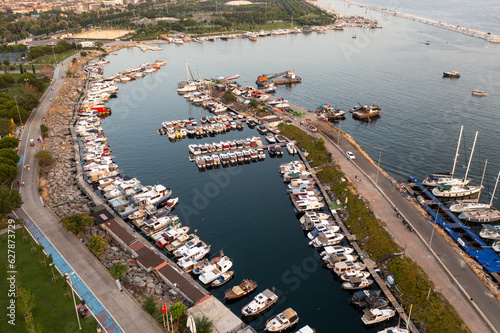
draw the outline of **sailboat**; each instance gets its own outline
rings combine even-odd
[[[179,94],[183,94],[197,90],[197,87],[195,83],[189,80],[189,69],[187,59],[186,61],[186,67],[187,77],[187,81],[183,82],[180,82],[178,86],[177,91]]]
[[[454,185],[450,185],[445,183],[439,183],[438,187],[433,188],[432,194],[437,197],[452,198],[456,198],[469,196],[479,193],[483,186]],[[474,142],[468,164],[466,173],[463,179],[467,179],[475,147],[477,140],[478,132],[476,132]]]
[[[454,175],[459,154],[459,150],[464,127],[462,124],[461,128],[458,142],[455,156],[452,171],[451,173],[436,173],[428,176],[421,182],[425,186],[438,186],[441,184],[452,185],[467,185],[471,181],[465,178],[467,177],[461,178],[454,178]]]
[[[499,172],[493,192],[491,196],[491,199],[489,204],[481,203],[478,202],[479,198],[479,195],[476,201],[470,202],[461,202],[456,204],[452,204],[450,207],[450,211],[457,213],[468,212],[476,210],[486,210],[491,208],[493,198],[494,198],[500,176],[500,170]],[[485,169],[486,167],[486,162],[485,164]]]

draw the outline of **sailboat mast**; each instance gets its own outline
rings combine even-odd
[[[471,153],[468,164],[466,172],[464,179],[465,180],[466,180],[468,175],[472,159],[476,143],[478,134],[478,131],[476,131],[475,137]]]
[[[484,178],[487,165],[487,161],[488,161],[486,158],[485,163],[485,164],[482,177],[480,187],[482,190]],[[476,200],[476,202],[478,202],[480,197],[481,191],[479,191],[478,196]]]
[[[189,72],[187,58],[186,61],[186,70],[187,78],[187,82],[189,82]]]
[[[500,177],[500,170],[499,173],[497,177],[496,182],[491,198],[490,203],[490,207],[492,206],[497,187]]]
[[[456,165],[458,158],[460,145],[463,131],[464,126],[462,124],[461,128],[458,142],[455,156],[454,161],[453,168],[451,174],[451,178],[455,177],[454,176]]]

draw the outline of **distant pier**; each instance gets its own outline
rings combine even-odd
[[[399,12],[393,10],[385,9],[348,0],[344,0],[345,2],[375,11],[389,14],[394,16],[399,17],[433,26],[440,28],[467,35],[476,38],[480,38],[492,43],[500,43],[500,36],[493,34],[473,29],[471,29],[459,26],[419,17]]]

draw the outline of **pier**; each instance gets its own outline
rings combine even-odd
[[[492,43],[500,43],[500,36],[496,35],[490,33],[458,26],[429,19],[419,17],[412,15],[399,12],[393,10],[385,9],[348,0],[344,0],[345,2],[361,7],[369,9],[375,11],[392,15],[396,17],[400,17],[406,19],[411,20],[444,29],[477,38],[480,38]]]
[[[331,209],[328,204],[328,210],[335,220],[335,221],[340,227],[346,238],[358,254],[363,262],[366,264],[368,270],[375,281],[386,297],[390,302],[400,317],[403,323],[408,323],[408,329],[412,332],[419,332],[417,328],[413,324],[405,313],[403,308],[388,288],[385,281],[380,277],[375,269],[376,265],[372,260],[367,258],[367,254],[360,248],[355,237],[351,234],[343,222],[338,215],[336,211]],[[330,197],[316,174],[316,170],[309,164],[306,157],[300,149],[298,151],[299,156],[306,166],[307,171],[309,171],[317,187],[321,192],[327,203],[331,201]]]

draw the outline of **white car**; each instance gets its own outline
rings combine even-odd
[[[355,159],[355,155],[350,151],[346,151],[345,154],[347,155],[349,159],[353,160]]]

